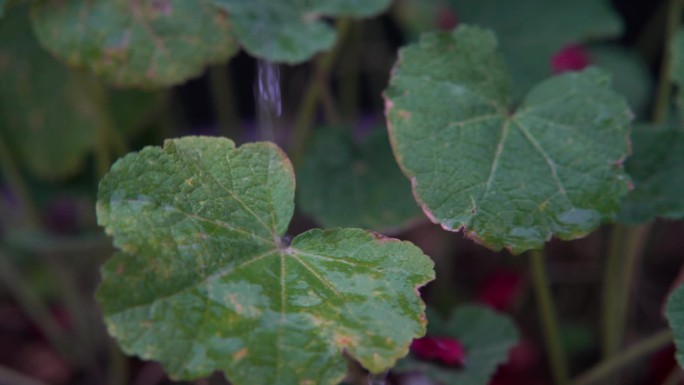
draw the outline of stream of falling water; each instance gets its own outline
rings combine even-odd
[[[261,140],[272,141],[276,140],[278,118],[282,115],[282,105],[279,68],[277,64],[263,60],[258,60],[257,67],[257,84],[255,88],[255,93],[259,135]]]

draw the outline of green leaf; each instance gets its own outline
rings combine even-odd
[[[501,49],[515,82],[513,86],[516,99],[539,81],[551,74],[550,59],[552,54],[568,44],[581,42],[587,38],[612,37],[619,35],[622,30],[622,22],[611,6],[609,0],[581,0],[569,2],[564,0],[529,0],[509,1],[487,0],[449,0],[463,22],[477,24],[494,30],[499,37]]]
[[[147,114],[153,104],[157,102],[158,96],[147,92],[126,90],[111,91],[101,101],[91,93],[92,87],[102,87],[95,80],[70,70],[49,55],[37,42],[30,28],[27,10],[22,5],[14,8],[0,23],[0,44],[3,48],[0,75],[4,80],[0,83],[0,133],[14,151],[23,166],[33,174],[44,179],[53,179],[67,177],[81,169],[86,155],[93,148],[97,133],[102,121],[102,113],[108,114],[109,109],[115,112],[116,124],[122,131],[127,132]]]
[[[619,219],[622,223],[633,224],[645,223],[656,218],[679,219],[684,218],[684,200],[681,195],[684,190],[684,132],[675,128],[646,125],[640,125],[633,128],[632,137],[634,154],[626,161],[626,170],[632,178],[635,188],[625,197]]]
[[[299,195],[298,202],[303,212],[309,214],[325,227],[348,226],[356,226],[378,230],[399,228],[407,224],[407,222],[420,216],[420,212],[412,196],[410,184],[402,174],[394,160],[387,133],[385,129],[373,131],[363,144],[356,144],[348,129],[337,129],[325,128],[317,131],[298,174]]]
[[[40,0],[34,7],[32,15],[33,26],[41,42],[58,57],[73,66],[86,67],[118,86],[159,87],[177,84],[199,75],[207,65],[225,62],[238,51],[238,47],[234,37],[232,25],[225,12],[210,4],[208,0],[191,1],[183,0],[143,0],[139,1],[119,0]]]
[[[668,298],[665,310],[665,316],[674,335],[674,341],[676,348],[676,352],[675,356],[680,367],[684,368],[684,286],[678,286]]]
[[[371,16],[386,10],[392,1],[388,0],[311,0],[307,1],[291,0],[274,1],[270,0],[211,0],[211,2],[224,8],[231,16],[231,20],[235,26],[235,31],[244,48],[252,55],[271,61],[293,64],[305,61],[317,53],[331,48],[335,44],[336,32],[321,18],[326,17],[351,17],[358,18]]]
[[[611,90],[609,77],[594,68],[578,73],[569,73],[549,79],[533,88],[515,112],[509,106],[508,76],[502,59],[496,52],[496,39],[492,33],[478,28],[464,26],[451,33],[424,34],[419,44],[402,49],[385,95],[389,128],[396,157],[405,174],[412,180],[414,194],[428,216],[448,230],[465,230],[466,235],[496,250],[506,247],[515,253],[542,246],[553,234],[565,240],[583,236],[617,213],[621,196],[627,192],[628,179],[622,168],[622,161],[629,152],[628,127],[632,114],[624,99]]]
[[[356,229],[312,230],[296,236],[289,247],[283,238],[294,209],[294,175],[288,159],[276,146],[268,143],[246,144],[237,149],[229,139],[192,137],[166,141],[164,148],[148,147],[117,161],[100,185],[97,210],[99,223],[114,237],[114,243],[121,251],[103,267],[103,283],[97,294],[110,333],[118,339],[125,352],[160,361],[173,378],[197,378],[222,369],[234,384],[337,384],[347,371],[343,351],[374,373],[392,366],[396,359],[406,354],[411,339],[424,334],[425,320],[417,288],[434,278],[433,264],[416,246]]]
[[[679,112],[682,117],[684,117],[684,93],[684,28],[680,28],[677,32],[672,40],[670,49],[672,53],[672,68],[670,74],[671,81],[678,87],[676,103],[680,111]]]
[[[601,44],[600,45],[590,46],[589,51],[593,63],[608,71],[612,76],[614,88],[618,93],[625,96],[633,110],[640,112],[645,112],[649,108],[650,100],[652,93],[652,79],[648,67],[641,56],[634,51],[617,45]]]
[[[2,58],[0,66],[0,113],[0,133],[18,157],[23,166],[39,177],[52,179],[66,176],[79,169],[83,162],[83,157],[94,141],[96,117],[89,105],[88,95],[72,81],[74,75],[42,49],[35,39],[31,30],[26,10],[21,7],[16,7],[0,22],[0,46],[2,46]]]
[[[421,371],[433,380],[446,385],[484,385],[488,384],[497,367],[508,360],[508,352],[519,340],[518,331],[510,317],[496,312],[485,307],[474,305],[466,305],[458,308],[442,326],[440,331],[435,331],[429,326],[428,335],[453,337],[463,344],[466,355],[466,365],[461,368],[450,368],[434,363],[419,360],[410,356],[402,360],[398,365],[397,370],[401,372]],[[430,318],[430,325],[434,321]]]
[[[0,17],[3,17],[4,15],[9,2],[8,0],[0,0]]]

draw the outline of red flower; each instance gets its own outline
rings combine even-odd
[[[557,74],[570,71],[579,71],[591,64],[591,59],[589,54],[586,49],[579,45],[571,44],[564,47],[553,55],[551,59],[551,68],[553,73]]]
[[[480,286],[476,296],[477,300],[499,311],[505,311],[509,310],[513,307],[523,288],[524,278],[520,272],[508,270],[496,270],[489,275]]]
[[[459,24],[458,16],[454,10],[449,7],[443,5],[439,7],[437,15],[437,25],[441,31],[449,31],[455,28]]]
[[[466,360],[465,351],[461,343],[456,339],[449,337],[424,337],[413,341],[411,348],[412,352],[419,358],[426,360],[435,360],[450,366],[463,366]]]

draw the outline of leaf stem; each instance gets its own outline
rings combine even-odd
[[[579,376],[573,381],[571,385],[589,385],[597,382],[613,372],[631,363],[636,360],[654,352],[666,346],[671,343],[673,338],[670,330],[666,329],[657,333],[622,351],[618,354],[602,361],[596,366]]]
[[[237,114],[234,101],[236,100],[234,93],[232,75],[226,66],[214,66],[209,69],[208,73],[214,110],[216,114],[219,131],[225,136],[234,140],[238,139]]]
[[[603,282],[602,331],[603,336],[602,347],[604,359],[610,357],[618,352],[621,347],[627,317],[629,300],[634,276],[634,270],[638,263],[645,247],[652,225],[648,224],[634,227],[615,224],[612,229],[608,258]]]
[[[673,38],[679,27],[681,19],[683,0],[670,0],[667,13],[666,26],[665,34],[663,44],[663,54],[659,76],[659,80],[656,91],[652,117],[653,122],[657,124],[662,123],[667,119],[667,114],[670,103],[671,90],[672,90],[670,75],[672,63],[672,51],[671,47]]]
[[[58,325],[41,299],[35,292],[21,275],[10,260],[7,254],[0,252],[0,280],[7,288],[24,311],[37,326],[51,344],[63,357],[70,358],[72,362],[76,362],[73,351],[69,347],[70,345],[64,336]]]
[[[339,49],[350,28],[351,23],[351,19],[347,18],[341,18],[337,20],[336,27],[338,37],[338,41],[334,48],[326,53],[317,57],[314,64],[315,70],[308,84],[297,113],[294,124],[294,129],[290,144],[291,156],[294,165],[297,166],[301,160],[305,148],[309,138],[316,109],[320,100],[324,95],[324,91],[334,62],[339,52]]]
[[[80,90],[84,95],[84,99],[90,103],[89,108],[94,116],[97,126],[97,131],[95,147],[95,157],[97,174],[100,179],[109,171],[109,168],[113,162],[115,154],[125,154],[128,150],[125,141],[122,137],[109,111],[108,100],[109,95],[105,86],[101,80],[86,72],[72,71],[72,75],[71,79],[76,83]]]
[[[531,261],[531,270],[535,295],[537,299],[540,321],[542,325],[546,348],[549,358],[555,385],[566,385],[569,381],[567,362],[561,341],[555,305],[553,301],[548,278],[545,268],[543,251],[539,250],[531,250],[529,254]]]
[[[6,182],[11,189],[13,194],[19,202],[28,224],[31,228],[38,229],[41,223],[39,211],[30,193],[26,183],[8,147],[0,135],[0,170]]]

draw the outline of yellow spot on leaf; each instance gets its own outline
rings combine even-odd
[[[235,361],[239,361],[245,357],[248,353],[248,349],[246,348],[244,348],[238,351],[233,354],[233,358]]]

